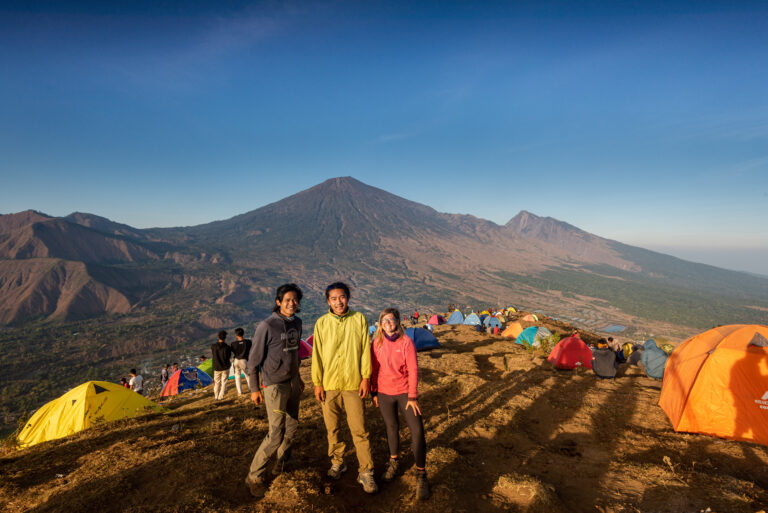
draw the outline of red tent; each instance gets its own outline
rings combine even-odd
[[[552,350],[547,360],[558,368],[565,369],[573,369],[577,367],[583,367],[591,370],[592,352],[586,344],[578,337],[567,337],[559,342]]]
[[[298,353],[299,359],[302,360],[312,357],[313,345],[313,335],[311,335],[306,341],[302,339],[300,342]]]
[[[437,325],[447,324],[445,318],[439,315],[435,314],[429,319],[428,324]]]

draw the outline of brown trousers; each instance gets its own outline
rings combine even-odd
[[[359,396],[357,390],[350,391],[328,390],[322,406],[323,416],[327,431],[328,443],[328,454],[333,464],[342,464],[346,445],[340,436],[342,411],[346,411],[346,417],[356,451],[360,472],[372,471],[374,467],[369,442],[369,434],[365,427],[364,408],[363,400]]]

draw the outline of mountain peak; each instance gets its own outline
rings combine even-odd
[[[13,231],[28,225],[53,219],[51,216],[34,210],[27,210],[22,212],[0,215],[0,233]]]

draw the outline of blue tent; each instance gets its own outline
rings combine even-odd
[[[655,341],[652,339],[645,342],[644,349],[640,361],[645,367],[646,374],[651,378],[662,379],[664,375],[665,366],[668,358],[668,355],[656,345]]]
[[[422,328],[407,328],[405,331],[408,336],[413,340],[416,350],[419,351],[427,350],[441,347],[441,345],[433,334],[426,329]]]
[[[462,324],[464,321],[464,317],[462,313],[458,310],[455,310],[450,316],[447,320],[447,324],[449,325],[453,325]]]
[[[520,333],[516,339],[515,342],[522,345],[524,344],[533,347],[540,347],[540,339],[550,336],[551,332],[545,328],[533,326],[528,328],[527,328]]]
[[[466,325],[480,325],[482,324],[480,319],[476,313],[471,313],[464,319],[463,324]]]
[[[502,325],[498,318],[491,316],[487,316],[483,321],[484,326],[493,328],[494,327],[498,327],[500,330],[502,327]]]
[[[196,367],[189,367],[178,370],[170,377],[161,393],[163,397],[174,395],[188,389],[195,389],[199,383],[203,387],[213,383],[213,379],[204,371]]]
[[[487,314],[481,314],[479,317],[481,323],[484,323],[485,319],[490,316]]]
[[[377,328],[375,325],[370,325],[369,328],[369,336],[373,336]]]

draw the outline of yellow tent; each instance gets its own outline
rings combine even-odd
[[[513,322],[502,332],[502,336],[512,338],[516,338],[523,330],[523,328],[519,322]]]
[[[72,389],[60,397],[46,404],[33,414],[18,436],[20,447],[28,447],[42,442],[67,436],[87,428],[97,422],[115,420],[138,415],[148,410],[161,411],[161,407],[137,393],[117,384],[101,381],[89,381]]]
[[[487,310],[483,310],[483,311],[478,314],[480,315],[490,315],[490,312]]]

